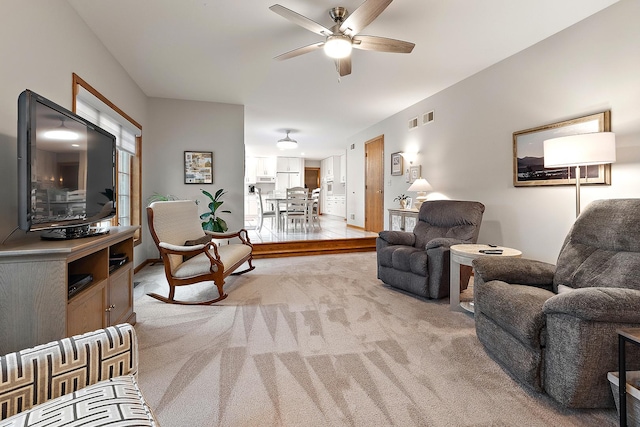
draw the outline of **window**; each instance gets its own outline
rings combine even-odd
[[[117,151],[116,164],[117,173],[116,180],[117,201],[116,199],[117,215],[110,223],[114,225],[141,225],[141,193],[140,189],[141,179],[141,126],[80,78],[74,74],[74,92],[73,105],[75,113],[92,122],[116,136]],[[141,234],[139,229],[134,236],[135,244],[139,244],[141,240]]]

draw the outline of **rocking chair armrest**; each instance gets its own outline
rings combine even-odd
[[[199,253],[204,251],[211,244],[202,244],[187,246],[180,245],[176,245],[164,242],[160,242],[159,247],[167,252],[186,255],[190,253],[190,252],[194,252]]]
[[[164,242],[160,242],[159,245],[161,251],[169,254],[194,256],[203,253],[214,262],[219,263],[220,257],[217,248],[217,246],[213,241],[206,244],[201,244],[189,246],[175,245]],[[212,250],[214,254],[210,254]]]
[[[205,234],[209,236],[213,239],[219,239],[223,240],[227,239],[238,238],[244,244],[251,246],[250,240],[246,229],[242,228],[235,232],[227,232],[223,233],[210,231],[208,230],[204,230]]]

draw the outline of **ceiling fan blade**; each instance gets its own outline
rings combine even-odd
[[[353,37],[352,42],[353,48],[364,50],[370,50],[383,52],[400,53],[411,53],[415,45],[414,43],[393,39],[374,36],[361,35]]]
[[[359,33],[361,31],[381,14],[392,1],[393,0],[367,0],[357,8],[354,12],[350,14],[340,27],[340,31],[352,36]]]
[[[319,42],[313,44],[298,48],[285,53],[275,57],[274,59],[279,60],[284,60],[292,58],[322,48],[325,42]]]
[[[336,68],[338,72],[341,77],[351,74],[351,57],[345,57],[347,58],[337,59],[335,60]]]
[[[274,4],[269,9],[278,14],[296,24],[306,29],[323,36],[328,36],[333,34],[332,31],[310,19],[278,4]]]

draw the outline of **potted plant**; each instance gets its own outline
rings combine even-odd
[[[393,201],[399,201],[400,205],[400,206],[403,210],[406,206],[408,196],[402,194],[393,199],[395,200]]]
[[[216,232],[227,232],[228,227],[225,221],[217,215],[219,208],[224,202],[220,200],[226,192],[222,189],[219,190],[213,195],[205,190],[201,189],[201,192],[211,200],[208,205],[209,211],[200,215],[200,219],[203,220],[202,227],[204,230]],[[232,213],[228,210],[222,210],[221,213]]]

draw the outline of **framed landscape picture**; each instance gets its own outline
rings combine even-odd
[[[517,187],[524,186],[575,185],[575,168],[571,167],[551,168],[544,168],[543,140],[579,134],[610,131],[610,110],[599,113],[521,131],[513,133],[513,185]],[[611,184],[611,164],[602,165],[592,165],[581,168],[580,184]]]
[[[391,154],[391,175],[394,176],[399,176],[403,175],[403,160],[402,156],[400,152],[396,152]]]
[[[184,180],[185,184],[213,184],[213,152],[188,151],[184,151]]]

